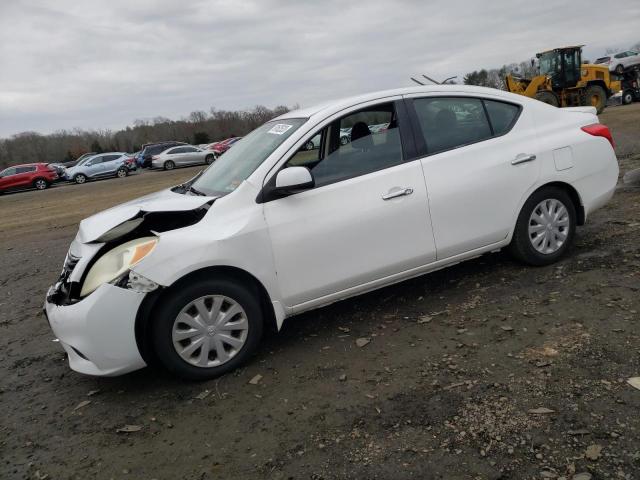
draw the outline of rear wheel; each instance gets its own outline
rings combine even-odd
[[[87,178],[84,174],[77,174],[74,178],[75,183],[80,184],[82,184],[86,182]]]
[[[231,280],[221,279],[209,279],[187,285],[170,293],[157,308],[151,333],[151,338],[157,357],[167,370],[183,378],[191,380],[204,380],[217,377],[238,367],[255,351],[262,335],[263,319],[257,292]]]
[[[634,99],[634,96],[632,92],[628,90],[624,92],[623,91],[622,99],[622,103],[625,105],[632,103]]]
[[[624,66],[621,64],[620,64],[616,66],[615,71],[618,75],[622,75],[624,72]]]
[[[123,178],[127,176],[128,174],[128,170],[125,168],[119,168],[116,173],[116,176],[119,178]]]
[[[163,166],[164,168],[164,170],[171,170],[175,168],[175,164],[173,161],[169,160],[165,162]]]
[[[213,162],[215,158],[213,154],[212,154],[205,156],[205,162],[208,166],[209,165]]]
[[[551,105],[555,107],[559,107],[559,100],[556,94],[547,90],[543,90],[536,93],[535,98],[540,101],[547,104]]]
[[[565,190],[555,187],[543,187],[531,195],[524,205],[519,215],[509,249],[514,256],[520,260],[531,265],[541,266],[552,264],[562,257],[569,248],[573,241],[576,225],[576,211],[573,202]]]
[[[43,190],[47,188],[48,187],[48,183],[45,179],[39,178],[33,182],[34,187],[38,190]]]
[[[598,114],[602,112],[606,106],[607,98],[604,88],[598,85],[591,85],[586,88],[584,96],[583,104],[586,106],[592,106],[596,108]]]

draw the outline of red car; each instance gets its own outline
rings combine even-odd
[[[45,163],[35,163],[29,164],[11,166],[0,172],[0,193],[14,189],[20,189],[33,187],[39,190],[44,190],[58,178],[55,168]]]
[[[221,155],[228,150],[231,146],[243,137],[232,137],[219,142],[214,145],[212,149],[217,156]]]

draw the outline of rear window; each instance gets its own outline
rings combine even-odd
[[[35,172],[36,170],[36,166],[29,166],[25,167],[17,167],[16,169],[16,173],[21,174],[19,173],[24,173]]]
[[[415,99],[414,105],[421,129],[427,144],[427,149],[430,154],[436,153],[491,138],[491,128],[486,117],[482,103],[479,99],[471,98],[444,98],[432,97]]]
[[[497,136],[502,135],[510,130],[516,119],[521,108],[515,105],[496,101],[484,100],[485,106],[494,131],[494,135]]]

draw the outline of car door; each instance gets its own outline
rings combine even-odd
[[[184,165],[190,165],[204,162],[204,157],[201,151],[194,147],[184,147],[185,151],[184,158],[185,156]]]
[[[536,160],[538,143],[531,113],[517,102],[510,103],[494,98],[452,97],[411,95],[409,99],[409,111],[413,121],[419,150],[423,156],[421,161],[429,195],[430,209],[438,260],[443,259],[501,242],[507,237],[513,227],[523,195],[536,183],[541,166]]]
[[[2,171],[0,181],[0,190],[7,190],[15,187],[15,183],[17,174],[16,167],[10,167]]]
[[[97,155],[89,160],[84,166],[84,169],[87,176],[92,177],[98,177],[102,176],[103,168],[102,161],[103,163],[103,156]]]
[[[307,151],[306,144],[320,132],[314,132],[299,142],[299,150],[287,160],[283,168],[303,165],[310,169],[316,183],[315,188],[265,202],[264,213],[270,235],[280,290],[286,305],[295,312],[324,301],[329,296],[338,296],[365,289],[369,283],[427,264],[435,259],[435,250],[429,215],[427,194],[420,162],[408,159],[407,142],[412,138],[403,129],[402,142],[400,128],[406,129],[409,125],[401,102],[388,101],[381,104],[372,104],[328,120],[330,124],[321,130],[324,147]],[[392,124],[388,130],[374,139],[367,126],[373,119],[388,119]],[[340,144],[340,127],[353,127],[351,144]],[[274,183],[275,173],[270,181]]]
[[[166,156],[166,160],[170,160],[174,162],[175,165],[179,166],[184,164],[185,160],[185,147],[175,147],[167,151],[162,155]]]
[[[113,154],[107,155],[103,158],[102,166],[103,164],[102,174],[106,176],[115,175],[118,168],[122,165],[123,161],[122,159],[122,155],[118,154]]]
[[[625,56],[623,66],[628,67],[638,64],[640,61],[640,57],[637,52],[631,51],[627,51]]]

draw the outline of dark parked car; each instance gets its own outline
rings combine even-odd
[[[40,190],[44,190],[58,178],[55,168],[44,163],[35,163],[33,164],[18,165],[7,168],[0,172],[0,193],[15,189],[22,189],[32,187]]]
[[[161,153],[169,148],[180,145],[187,145],[186,143],[174,141],[168,142],[161,142],[143,145],[142,151],[141,152],[137,159],[137,163],[139,167],[143,168],[147,168],[151,167],[151,161],[153,156]]]

